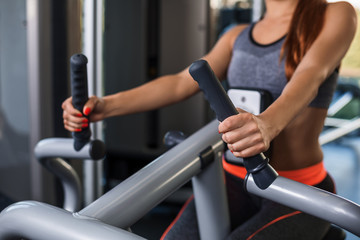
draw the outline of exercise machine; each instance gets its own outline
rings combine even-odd
[[[190,69],[190,73],[199,84],[211,106],[216,113],[218,120],[214,120],[134,174],[92,203],[79,210],[71,211],[34,201],[25,201],[12,204],[0,213],[0,239],[30,239],[49,240],[71,239],[75,240],[86,239],[90,240],[101,239],[108,240],[117,239],[145,239],[129,231],[130,227],[149,211],[187,182],[192,181],[201,239],[212,240],[224,239],[230,232],[230,223],[221,162],[225,146],[217,130],[219,120],[221,121],[237,112],[205,60],[200,60],[193,63]],[[331,193],[278,176],[275,170],[269,165],[266,157],[262,153],[250,158],[244,159],[244,164],[249,173],[245,186],[249,192],[307,213],[330,222],[360,237],[360,206],[357,204]],[[41,159],[48,157],[45,148],[54,147],[54,152],[51,156],[63,157],[87,158],[91,157],[91,141],[82,141],[83,147],[78,151],[74,150],[72,140],[60,141],[46,141],[47,144],[38,144],[36,152]],[[103,155],[96,152],[97,157]],[[59,149],[55,150],[56,145]]]

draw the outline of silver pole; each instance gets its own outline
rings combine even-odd
[[[126,231],[103,223],[95,219],[77,215],[44,203],[31,201],[17,203],[10,206],[0,213],[0,239],[5,240],[23,239],[42,240],[62,240],[66,239],[70,240],[97,240],[101,239],[108,240],[117,240],[121,239],[132,240],[144,240],[144,238]]]
[[[103,67],[102,63],[103,57],[102,49],[103,29],[103,0],[84,0],[84,28],[83,49],[84,55],[86,55],[88,59],[88,78],[89,94],[92,95],[103,96],[102,81]],[[84,204],[88,205],[103,194],[103,160],[95,162],[90,160],[89,161],[85,160],[83,164],[83,169],[84,175],[83,179],[84,189]],[[90,125],[92,132],[94,138],[102,140],[103,139],[102,130],[102,122],[97,122]]]
[[[146,213],[201,171],[201,164],[198,155],[201,151],[211,145],[215,150],[218,143],[222,141],[220,134],[217,134],[218,121],[214,120],[181,143],[165,153],[142,169],[128,178],[103,196],[79,212],[79,214],[96,218],[108,224],[120,227],[125,229],[133,224],[137,221]]]
[[[251,175],[246,182],[247,191],[251,193],[301,211],[335,224],[359,236],[360,236],[360,206],[357,204],[339,196],[314,187],[310,186],[285,178],[279,176],[267,189],[262,190],[257,187]]]
[[[64,197],[63,208],[70,212],[75,212],[81,209],[82,197],[82,189],[80,179],[75,171],[69,163],[64,160],[60,158],[45,158],[40,160],[45,167],[56,176],[60,178],[64,193]]]
[[[337,128],[333,130],[329,130],[320,135],[319,140],[320,144],[323,145],[330,142],[335,140],[346,135],[351,132],[359,128],[360,128],[360,118],[353,120],[350,122],[344,124]]]
[[[224,144],[221,140],[213,150],[215,154],[215,161],[192,179],[193,191],[194,191],[196,211],[197,215],[200,235],[200,238],[204,240],[217,240],[226,239],[230,232],[230,221],[229,210],[224,178],[224,173],[222,167],[222,159]]]
[[[75,159],[92,159],[86,161],[91,161],[96,162],[96,160],[103,158],[105,154],[105,148],[102,142],[98,140],[87,143],[79,152],[74,149],[74,140],[71,138],[49,138],[41,140],[35,147],[34,152],[35,157],[39,160],[40,163],[56,176],[60,179],[64,190],[64,201],[63,208],[72,212],[78,211],[82,203],[82,186],[78,175],[71,165],[62,159],[60,158]]]

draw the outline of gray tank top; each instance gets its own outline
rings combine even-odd
[[[279,61],[280,57],[280,53],[285,36],[278,40],[270,44],[265,45],[255,42],[252,36],[252,29],[255,24],[251,24],[241,32],[234,43],[233,52],[227,75],[229,86],[231,88],[254,88],[268,91],[272,94],[273,100],[276,100],[280,95],[287,83],[287,79],[285,73],[285,60]],[[324,82],[320,87],[317,95],[313,101],[308,105],[311,107],[324,108],[328,108],[332,99],[335,90],[338,77],[338,71],[334,71]]]

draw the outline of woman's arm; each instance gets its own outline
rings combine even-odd
[[[179,102],[186,99],[199,91],[198,85],[192,78],[189,73],[188,68],[187,68],[177,74],[162,76],[150,82],[133,89],[104,97],[103,99],[106,105],[104,113],[104,118],[108,117],[128,114],[137,112],[141,112],[159,108]],[[236,27],[228,32],[220,39],[209,53],[203,57],[210,65],[219,79],[224,79],[226,75],[227,70],[232,54],[232,47],[235,39],[241,30],[244,29],[245,25],[241,25]]]
[[[246,157],[251,156],[268,149],[270,143],[302,110],[306,108],[316,95],[319,87],[323,82],[334,70],[340,63],[345,54],[348,49],[356,31],[356,14],[353,8],[350,4],[343,2],[329,4],[326,12],[324,26],[320,34],[307,52],[280,96],[268,109],[258,116],[254,116],[250,114],[246,113],[231,117],[222,122],[219,126],[219,131],[225,133],[223,136],[224,141],[228,143],[229,147],[234,153],[235,156],[242,157]]]
[[[192,79],[187,68],[176,74],[163,76],[135,88],[99,98],[95,96],[91,97],[84,107],[83,112],[88,115],[91,122],[102,120],[109,117],[136,113],[151,110],[166,106],[186,99],[193,95],[199,91],[197,83]],[[231,58],[232,45],[237,35],[246,26],[238,26],[222,36],[210,52],[204,57],[209,63],[214,70],[215,74],[221,79],[225,77],[228,65]],[[67,130],[72,131],[80,131],[86,118],[81,117],[82,114],[74,108],[71,103],[71,98],[65,100],[62,106],[63,110],[64,125]]]
[[[332,74],[335,68],[339,66],[350,45],[355,34],[357,21],[355,12],[353,8],[350,4],[343,2],[329,4],[325,16],[324,26],[321,32],[305,55],[302,61],[298,66],[288,84],[287,84],[278,100],[261,117],[271,123],[273,131],[272,136],[275,137],[280,131],[286,127],[288,123],[298,115],[316,96],[320,86],[326,78]]]

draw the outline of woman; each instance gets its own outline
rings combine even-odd
[[[351,5],[344,2],[328,3],[324,0],[266,0],[266,12],[261,20],[251,25],[238,25],[222,36],[214,47],[204,58],[210,65],[219,79],[228,78],[230,87],[253,87],[268,90],[275,100],[264,112],[256,116],[239,109],[240,114],[228,118],[219,124],[219,130],[230,151],[237,157],[248,157],[268,150],[271,142],[271,164],[281,175],[303,183],[316,186],[334,192],[334,186],[322,163],[323,156],[318,140],[336,83],[338,68],[354,36],[356,27],[356,14]],[[323,221],[264,199],[249,195],[243,191],[242,186],[245,171],[243,167],[233,165],[224,161],[224,165],[233,232],[229,239],[321,239],[330,225]],[[84,107],[83,113],[88,116],[90,121],[98,121],[108,117],[122,115],[155,109],[186,99],[199,91],[198,85],[190,76],[187,68],[179,73],[162,77],[136,88],[101,98],[92,96]],[[163,239],[199,239],[193,201],[189,200],[173,225],[164,234]],[[80,112],[74,109],[69,98],[63,104],[64,127],[70,131],[79,131],[88,124]]]

